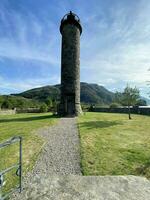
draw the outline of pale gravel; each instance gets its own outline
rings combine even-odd
[[[45,145],[39,158],[35,166],[33,171],[33,175],[38,174],[42,176],[46,174],[48,176],[52,174],[57,174],[64,175],[68,174],[81,175],[80,162],[80,149],[78,131],[77,125],[76,118],[61,118],[57,124],[53,126],[44,129],[40,129],[37,134],[39,134],[45,138],[47,144]]]

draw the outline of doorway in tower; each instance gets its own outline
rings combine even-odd
[[[75,113],[75,95],[74,94],[70,94],[66,96],[66,111],[67,115],[74,115]]]

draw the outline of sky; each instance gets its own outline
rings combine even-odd
[[[59,31],[60,22],[63,16],[71,10],[79,16],[83,30],[80,40],[80,50],[81,52],[80,59],[81,82],[96,83],[103,86],[112,91],[122,91],[128,83],[132,87],[138,87],[142,96],[148,97],[148,90],[147,81],[150,80],[150,54],[150,0],[71,0],[0,0],[0,94],[18,93],[32,88],[56,84],[60,83],[61,55],[61,35]]]

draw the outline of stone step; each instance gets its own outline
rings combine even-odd
[[[37,200],[49,200],[47,199],[54,200],[150,200],[150,181],[144,177],[130,176],[89,176],[67,175],[62,176],[58,175],[52,175],[51,178],[36,176],[33,178],[32,183],[29,182],[26,186],[22,194],[17,195],[15,199],[22,200],[28,199]]]

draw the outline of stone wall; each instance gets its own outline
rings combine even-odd
[[[95,112],[101,112],[116,113],[128,113],[128,108],[94,108],[90,109],[90,111]],[[146,107],[148,108],[144,107],[140,108],[141,107],[134,107],[136,108],[131,108],[131,113],[135,114],[150,115],[150,107]]]
[[[17,109],[17,111],[15,112],[20,113],[40,113],[40,109],[38,108],[28,108],[24,109]]]
[[[1,110],[0,108],[0,115],[14,114],[16,114],[16,109],[10,110],[5,109]]]

